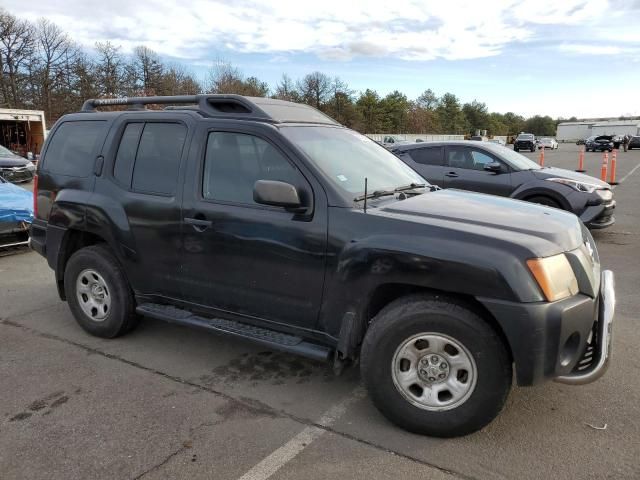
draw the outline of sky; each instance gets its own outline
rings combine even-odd
[[[2,0],[2,6],[15,15],[33,21],[42,16],[58,24],[77,42],[90,51],[96,42],[110,40],[126,53],[141,44],[158,52],[165,60],[179,62],[192,69],[198,78],[204,78],[211,65],[218,61],[230,62],[248,76],[256,76],[274,87],[284,72],[295,79],[317,70],[347,82],[356,92],[370,87],[382,95],[398,89],[412,100],[428,87],[437,94],[454,93],[462,102],[485,101],[490,111],[569,118],[640,116],[640,0],[519,0],[497,1],[422,0],[367,1],[345,0],[252,0],[219,1],[213,0],[142,0]]]

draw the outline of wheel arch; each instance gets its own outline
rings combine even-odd
[[[388,283],[379,285],[370,293],[359,314],[361,322],[352,322],[350,329],[341,329],[339,345],[347,346],[350,351],[340,353],[348,357],[358,356],[361,344],[370,326],[379,312],[385,307],[398,299],[410,296],[418,296],[435,295],[440,296],[447,300],[454,302],[475,313],[494,329],[503,342],[512,361],[514,357],[510,343],[500,324],[484,305],[471,295],[449,292],[429,287],[400,283]]]
[[[511,198],[519,200],[528,201],[532,198],[537,197],[545,197],[555,202],[564,210],[573,212],[573,209],[570,203],[563,194],[553,189],[548,188],[547,186],[531,185],[523,185],[512,193]],[[554,182],[545,182],[549,184]]]

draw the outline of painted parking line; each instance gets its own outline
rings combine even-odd
[[[325,429],[315,426],[308,426],[298,434],[285,444],[270,454],[244,474],[239,480],[266,480],[286,464],[294,458],[315,440],[325,433]],[[317,424],[323,427],[331,427],[338,419],[344,415],[350,405],[364,397],[366,393],[363,387],[357,387],[351,394],[325,412],[317,422]]]
[[[629,172],[623,177],[622,177],[618,183],[621,184],[637,170],[640,168],[640,164],[638,164]],[[613,186],[613,188],[616,188],[616,186]]]

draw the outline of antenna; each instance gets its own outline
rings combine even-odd
[[[367,194],[368,180],[366,176],[365,178],[364,197],[364,213],[366,213],[367,207]]]

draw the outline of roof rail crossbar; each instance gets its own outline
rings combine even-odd
[[[182,103],[193,104],[198,103],[198,96],[194,95],[181,95],[179,96],[160,96],[138,97],[105,98],[91,99],[86,100],[83,105],[81,111],[94,111],[96,107],[107,106],[125,105],[134,106],[141,106],[151,104],[177,104]]]
[[[199,94],[197,95],[158,96],[89,99],[85,101],[82,107],[82,112],[95,112],[96,108],[110,106],[128,106],[128,110],[144,110],[146,105],[169,105],[168,110],[195,110],[205,117],[258,121],[272,123],[301,123],[339,125],[336,121],[319,111],[309,106],[279,100],[260,97],[249,97],[233,94]]]
[[[122,106],[126,105],[133,110],[144,109],[145,105],[155,104],[160,105],[191,105],[204,114],[211,116],[218,116],[231,117],[240,114],[240,118],[244,116],[270,121],[276,121],[255,104],[246,98],[239,95],[213,94],[194,95],[160,96],[138,97],[107,98],[89,99],[84,102],[81,111],[86,112],[94,112],[97,107],[112,106]]]

